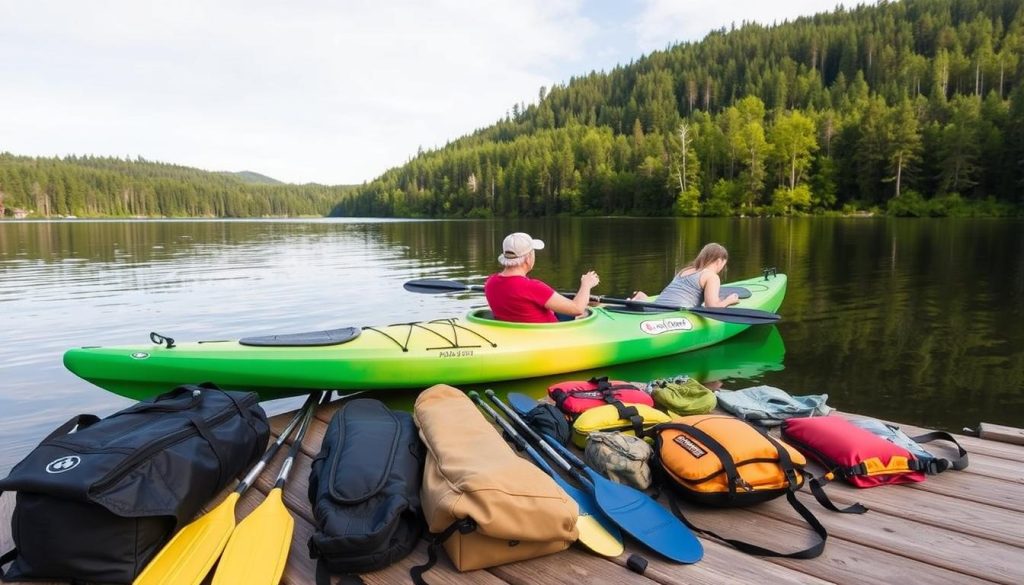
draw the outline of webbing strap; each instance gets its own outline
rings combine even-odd
[[[828,484],[832,479],[828,476],[822,478],[818,478],[811,476],[810,481],[808,482],[811,492],[820,505],[832,511],[842,513],[851,513],[862,514],[869,510],[859,503],[855,503],[845,508],[839,508],[834,504],[824,491],[824,486]]]
[[[421,565],[415,566],[410,569],[410,576],[415,585],[428,585],[423,578],[424,573],[430,570],[436,563],[438,559],[438,548],[450,537],[457,531],[462,534],[467,534],[475,530],[477,526],[476,522],[472,518],[467,517],[455,521],[439,534],[431,534],[429,538],[430,542],[428,546],[428,558],[427,562]]]
[[[84,429],[100,420],[97,416],[90,414],[81,414],[72,418],[50,433],[42,442],[45,442],[56,437],[65,435],[71,432],[71,430],[77,427],[79,430]]]
[[[13,562],[16,558],[18,554],[17,548],[15,548],[0,555],[0,580],[3,580],[5,577],[5,572],[2,567],[7,564]]]
[[[673,513],[692,530],[715,538],[729,544],[738,550],[752,555],[799,559],[809,559],[818,557],[823,551],[828,537],[827,531],[817,518],[796,498],[795,491],[786,491],[786,498],[790,504],[820,538],[819,542],[805,549],[790,553],[784,553],[739,540],[724,537],[712,531],[700,528],[691,523],[684,515],[678,506],[675,496],[670,494],[669,500]]]
[[[225,485],[226,483],[223,473],[225,467],[224,462],[230,460],[228,454],[224,452],[224,448],[215,438],[204,420],[198,414],[192,413],[188,413],[188,417],[190,421],[196,428],[200,436],[208,443],[218,462],[218,486]]]
[[[725,447],[714,438],[695,426],[676,422],[658,425],[654,430],[659,431],[666,428],[683,431],[698,440],[714,453],[721,463],[726,476],[730,499],[735,497],[737,484],[742,481],[731,455]]]
[[[953,443],[956,447],[958,451],[958,456],[952,460],[936,457],[926,464],[922,470],[931,475],[938,474],[951,468],[955,470],[964,470],[968,465],[968,453],[956,440],[950,433],[942,431],[934,431],[909,438],[918,443],[926,443],[937,440],[945,440]]]
[[[693,530],[711,536],[729,544],[738,550],[752,555],[799,559],[808,559],[817,557],[823,552],[828,536],[827,531],[817,518],[799,501],[795,495],[801,484],[799,477],[786,448],[780,443],[766,433],[758,429],[777,451],[779,459],[779,466],[787,478],[788,488],[786,494],[787,501],[808,524],[819,537],[819,542],[805,549],[790,553],[784,553],[739,540],[727,538],[708,530],[699,528],[687,520],[678,506],[674,495],[668,496],[674,514]],[[657,429],[672,428],[686,432],[706,446],[719,458],[727,477],[730,497],[735,497],[737,483],[742,482],[730,453],[715,439],[702,430],[690,425],[678,423],[662,424]]]

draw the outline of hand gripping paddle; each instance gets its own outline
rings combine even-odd
[[[695,535],[668,510],[642,492],[632,487],[610,481],[586,465],[555,439],[547,435],[542,439],[510,408],[489,391],[487,396],[536,443],[555,459],[561,459],[560,455],[568,459],[572,466],[585,474],[588,481],[582,482],[584,489],[592,492],[598,505],[604,513],[627,533],[651,549],[676,562],[688,564],[696,563],[703,557],[703,547]],[[513,400],[511,393],[508,399]]]

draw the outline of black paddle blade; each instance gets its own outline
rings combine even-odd
[[[687,310],[693,313],[703,315],[722,322],[754,325],[761,324],[771,324],[780,320],[781,316],[776,313],[755,309],[740,308],[734,307],[694,307]]]
[[[461,282],[449,280],[425,279],[407,281],[403,286],[407,291],[419,293],[433,294],[474,290],[474,287]]]

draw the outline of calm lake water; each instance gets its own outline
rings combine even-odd
[[[849,218],[753,219],[575,219],[510,221],[393,221],[367,220],[237,221],[116,221],[0,222],[0,476],[55,426],[78,413],[109,414],[129,403],[73,376],[61,366],[62,351],[72,346],[147,343],[150,330],[182,340],[235,338],[248,335],[399,322],[456,315],[484,302],[480,295],[417,295],[403,291],[402,283],[415,277],[447,278],[478,282],[495,270],[500,241],[508,231],[522,230],[547,241],[533,274],[558,288],[575,288],[581,272],[593,268],[601,274],[600,294],[622,296],[638,288],[656,294],[678,266],[709,240],[724,243],[733,253],[725,280],[751,277],[770,265],[789,275],[790,287],[778,326],[754,328],[733,341],[698,352],[606,369],[602,373],[640,382],[681,373],[722,381],[727,389],[767,383],[797,394],[828,393],[831,406],[898,421],[951,430],[986,422],[1024,426],[1024,222],[1013,220],[904,220]],[[577,375],[502,384],[539,395],[549,383]],[[301,402],[293,398],[266,405],[276,413]],[[409,405],[414,393],[393,394],[394,404]]]

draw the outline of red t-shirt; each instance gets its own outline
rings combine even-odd
[[[503,276],[495,274],[488,278],[484,285],[485,295],[495,318],[503,321],[533,323],[548,323],[557,321],[555,314],[544,306],[555,291],[544,282],[522,276]]]

